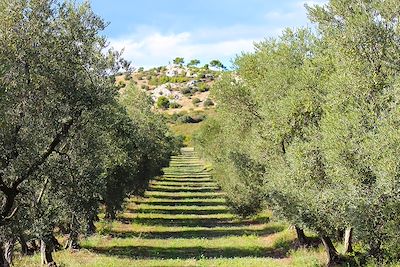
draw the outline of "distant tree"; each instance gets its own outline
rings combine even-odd
[[[215,67],[222,70],[222,69],[226,69],[226,67],[218,60],[213,60],[210,62],[210,66]]]
[[[173,61],[174,64],[182,65],[184,62],[184,58],[182,57],[176,57]]]
[[[200,64],[200,60],[196,59],[192,59],[187,65],[188,67],[192,66],[196,66]]]

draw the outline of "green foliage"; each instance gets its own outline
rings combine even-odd
[[[114,217],[127,195],[142,193],[148,179],[159,172],[172,153],[176,152],[179,143],[169,133],[163,120],[151,111],[152,102],[145,95],[128,87],[124,91],[124,95],[120,96],[115,87],[115,77],[118,71],[130,72],[129,63],[121,58],[118,52],[107,50],[107,41],[98,33],[105,28],[105,22],[92,12],[88,3],[77,6],[71,3],[58,3],[54,1],[11,1],[1,1],[2,10],[8,12],[0,12],[0,63],[6,67],[0,73],[0,88],[7,88],[0,91],[0,191],[0,249],[6,240],[16,239],[16,235],[32,240],[40,239],[51,249],[51,237],[54,229],[62,229],[68,233],[71,243],[77,242],[78,235],[92,227],[100,204],[105,204],[107,217]]]
[[[169,108],[175,109],[178,108],[182,107],[182,105],[176,102],[172,102],[169,104]]]
[[[157,99],[156,104],[157,108],[168,109],[170,105],[170,102],[168,98],[164,96],[162,96]]]
[[[200,64],[200,60],[196,59],[192,59],[187,65],[188,67],[192,66],[196,66]]]
[[[189,81],[190,78],[183,76],[178,76],[170,77],[163,75],[165,76],[153,77],[153,78],[149,80],[149,84],[152,85],[156,86],[168,83],[184,83],[188,81]]]
[[[225,66],[218,60],[213,60],[209,63],[211,67],[215,67],[221,69],[225,69]]]
[[[182,65],[184,62],[184,58],[180,57],[176,57],[173,61],[174,64]]]
[[[215,169],[232,207],[239,213],[258,206],[267,205],[277,214],[293,224],[313,231],[326,239],[335,235],[338,229],[353,228],[355,237],[367,252],[379,262],[398,259],[399,206],[399,134],[396,130],[399,126],[399,75],[400,49],[398,32],[400,7],[394,0],[383,3],[363,1],[350,4],[346,0],[329,1],[327,6],[308,8],[310,17],[317,25],[318,34],[314,35],[308,30],[286,31],[280,38],[268,40],[257,44],[255,53],[244,54],[236,59],[235,73],[223,75],[213,88],[213,96],[218,103],[217,115],[214,121],[208,120],[196,139],[199,146],[214,163]]]
[[[209,91],[210,88],[208,84],[203,82],[201,82],[197,84],[199,92],[204,92]]]
[[[205,108],[206,107],[213,106],[214,104],[214,103],[211,99],[207,98],[204,102],[203,104]]]
[[[196,105],[202,101],[198,98],[193,98],[192,100],[192,104],[195,105]]]
[[[191,95],[193,93],[191,88],[189,87],[185,87],[181,89],[180,92],[185,95]]]

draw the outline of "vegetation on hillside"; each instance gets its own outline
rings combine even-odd
[[[232,208],[238,213],[246,216],[268,206],[279,216],[296,226],[299,239],[304,245],[310,245],[311,240],[304,235],[303,229],[310,230],[319,236],[326,250],[329,265],[353,260],[364,266],[367,259],[380,265],[386,262],[399,260],[400,229],[399,138],[399,76],[400,48],[399,21],[400,7],[397,0],[379,1],[361,1],[331,0],[326,6],[308,7],[309,18],[317,25],[316,31],[301,29],[295,31],[287,30],[280,38],[263,41],[256,45],[256,52],[237,57],[235,71],[226,75],[213,87],[213,96],[218,103],[217,116],[204,124],[196,140],[199,147],[212,162]],[[343,238],[345,242],[344,254],[339,254],[334,242]]]

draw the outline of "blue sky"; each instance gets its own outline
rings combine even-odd
[[[193,59],[199,59],[203,65],[213,59],[218,59],[228,66],[235,55],[253,50],[253,44],[266,38],[278,36],[286,26],[292,28],[312,25],[308,22],[304,5],[324,4],[326,0],[284,0],[278,1],[272,0],[153,0],[91,0],[91,5],[95,12],[109,22],[110,24],[103,34],[107,36],[112,46],[118,49],[125,48],[124,57],[132,61],[133,65],[137,67],[143,66],[147,68],[155,66],[165,65],[175,57],[184,57],[186,61]]]

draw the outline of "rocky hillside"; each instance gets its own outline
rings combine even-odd
[[[213,67],[209,68],[208,64],[202,67],[197,67],[189,64],[184,66],[182,63],[175,63],[146,70],[142,68],[137,69],[130,75],[121,75],[117,77],[117,83],[121,89],[130,83],[133,83],[140,88],[148,93],[154,101],[154,107],[162,112],[169,114],[197,111],[201,111],[214,106],[214,102],[209,98],[209,90],[215,80],[220,76],[222,67]]]

